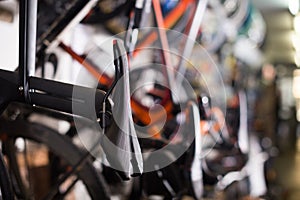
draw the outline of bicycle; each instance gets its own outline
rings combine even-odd
[[[225,166],[221,166],[224,171],[216,171],[214,176],[218,177],[224,175],[224,181],[220,180],[218,186],[224,184],[221,188],[223,189],[229,187],[233,181],[237,181],[249,175],[250,172],[245,172],[243,168],[245,166],[248,159],[247,156],[249,153],[248,145],[249,141],[247,130],[247,118],[245,115],[247,109],[245,97],[243,92],[238,92],[238,98],[240,101],[241,105],[237,106],[240,108],[233,107],[233,112],[236,108],[238,112],[241,109],[240,113],[237,112],[237,116],[240,116],[241,118],[238,122],[238,124],[230,124],[231,122],[229,120],[228,128],[230,128],[229,131],[240,129],[238,135],[236,132],[234,138],[225,138],[226,136],[228,137],[229,135],[225,133],[227,127],[225,127],[221,131],[222,124],[225,120],[224,117],[216,120],[219,128],[215,131],[219,132],[217,135],[220,143],[225,143],[221,144],[220,151],[224,150],[224,146],[226,150],[231,149],[227,153],[229,155],[221,155],[222,159],[226,160],[226,158],[235,160],[238,166],[233,166],[226,168]],[[167,95],[163,96],[163,92],[156,91],[156,95],[154,91],[153,98],[155,99],[157,98],[160,102]],[[145,74],[149,74],[150,71],[160,71],[153,68],[149,71],[150,66],[145,70]],[[235,173],[231,171],[237,171],[238,177],[231,177],[231,175]],[[206,165],[205,169],[207,173],[211,173],[209,171]],[[165,181],[162,176],[160,179],[163,183]],[[233,179],[228,183],[224,183],[229,179]],[[216,119],[210,119],[211,123]],[[172,194],[175,191],[168,191]],[[240,141],[229,141],[232,140],[238,140]],[[208,165],[213,166],[213,164],[211,163]],[[139,78],[138,74],[135,78]],[[154,79],[158,79],[157,75]],[[158,81],[160,85],[164,85]],[[143,71],[143,68],[138,70]],[[215,115],[218,113],[212,113]],[[236,145],[236,148],[233,146]],[[205,161],[208,161],[210,158]],[[218,149],[218,147],[215,148]]]
[[[141,116],[143,115],[138,114]]]
[[[137,115],[139,116],[143,116],[145,115],[139,114]],[[189,49],[188,47],[187,49]],[[188,52],[187,54],[189,54]],[[162,98],[164,98],[163,96]],[[196,29],[196,28],[195,27],[195,29]],[[157,118],[156,117],[156,119],[157,119]]]
[[[19,69],[16,73],[3,70],[0,71],[1,90],[2,96],[0,106],[1,113],[5,110],[10,102],[16,101],[22,103],[33,105],[33,107],[41,107],[67,113],[72,114],[72,106],[78,106],[83,109],[75,114],[93,120],[99,120],[101,125],[105,130],[104,132],[117,146],[119,142],[113,139],[118,139],[121,130],[115,127],[109,123],[117,123],[113,120],[111,121],[105,120],[110,114],[111,110],[110,102],[108,98],[117,82],[126,72],[126,59],[121,55],[118,42],[114,42],[115,66],[116,75],[113,86],[107,92],[92,89],[34,77],[32,71],[35,65],[35,31],[37,0],[20,1],[20,36]],[[10,122],[9,120],[1,119],[6,126],[1,126],[2,132],[7,128],[15,131],[2,135],[8,139],[4,146],[11,151],[8,152],[11,167],[20,188],[14,187],[16,193],[19,188],[21,192],[17,195],[25,195],[24,198],[30,198],[23,189],[20,179],[19,169],[16,169],[16,156],[11,154],[14,152],[13,144],[16,138],[23,137],[39,143],[40,142],[44,143],[53,153],[66,159],[71,168],[67,168],[64,174],[60,175],[49,194],[43,197],[51,199],[59,193],[59,186],[70,176],[74,174],[78,174],[78,176],[61,195],[64,197],[80,178],[87,185],[87,189],[93,199],[108,199],[109,197],[105,182],[92,166],[89,153],[83,153],[77,150],[69,140],[49,129],[40,125],[32,124],[24,124],[24,120],[17,120]],[[128,157],[129,155],[131,160],[135,160],[135,164],[129,161],[126,166],[115,157],[108,154],[108,147],[103,147],[108,161],[119,166],[118,173],[125,178],[129,178],[132,173],[140,173],[141,168],[140,163],[140,158],[135,157],[136,154],[122,155]],[[84,8],[90,2],[78,1],[73,4],[71,11],[66,13],[70,19]],[[123,141],[129,141],[122,147],[128,149],[127,145],[135,152],[139,151],[139,147],[133,137],[128,137]],[[67,147],[69,153],[63,154],[54,147],[56,141]],[[125,100],[123,107],[118,110],[125,115],[124,123],[133,123],[126,119],[128,111]],[[29,130],[22,134],[19,130],[14,129],[16,124],[23,125],[23,128]],[[90,101],[88,96],[95,96],[96,100],[96,105],[89,106]],[[94,185],[84,177],[85,173],[90,173],[89,178],[94,177]],[[75,88],[82,96],[74,99],[72,92]],[[42,137],[34,136],[31,128],[41,132]],[[96,117],[90,116],[89,109],[96,109]],[[136,171],[132,172],[130,169],[132,165]],[[108,144],[102,141],[102,147]],[[121,88],[117,90],[120,92],[125,88]],[[127,85],[125,77],[124,87]],[[77,159],[76,163],[72,158]],[[130,130],[132,134],[135,130]]]

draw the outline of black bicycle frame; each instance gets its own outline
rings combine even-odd
[[[42,79],[43,78],[33,77],[31,71],[35,68],[36,58],[36,32],[37,10],[37,4],[38,0],[22,0],[20,3],[19,47],[19,66],[18,71],[13,72],[4,70],[0,70],[0,114],[3,112],[9,103],[14,101],[47,108],[72,114],[72,107],[76,106],[80,112],[75,114],[95,121],[95,116],[90,116],[91,111],[98,114],[102,108],[102,103],[104,99],[105,93],[101,90],[73,85],[55,81]],[[56,26],[51,26],[49,30],[40,41],[45,41],[52,42],[64,29],[81,10],[87,5],[89,1],[84,0],[80,0],[75,2],[67,12],[56,22]],[[39,51],[45,50],[47,46],[43,43],[41,43],[37,46]],[[74,98],[73,90],[76,90],[77,95]],[[91,103],[94,102],[95,106],[91,108]],[[91,97],[95,97],[94,101],[91,101]]]
[[[77,107],[75,115],[90,119],[94,121],[103,115],[102,111],[103,103],[108,98],[108,94],[101,90],[94,88],[89,88],[36,77],[33,76],[36,63],[36,40],[37,8],[38,0],[20,0],[19,25],[19,65],[18,70],[13,72],[0,69],[0,116],[10,102],[19,102],[30,105],[34,107],[43,107],[49,109],[74,115],[73,111],[73,107]],[[38,44],[39,52],[47,50],[47,42],[52,42],[65,28],[84,8],[90,1],[84,0],[78,0],[73,5],[71,9],[54,25],[50,29],[42,38],[43,43]],[[0,185],[0,189],[7,192],[2,192],[4,197],[8,199],[13,199],[11,183],[8,175],[3,168],[2,155],[0,152],[0,172],[0,184],[5,183],[4,186]],[[77,165],[80,166],[85,162],[87,156],[84,156]],[[75,97],[73,93],[74,89],[77,92]],[[110,102],[106,101],[107,108]],[[97,113],[93,116],[91,113]],[[73,171],[77,170],[76,166]]]
[[[52,42],[56,40],[57,36],[65,30],[65,29],[70,23],[83,9],[89,2],[90,1],[84,0],[75,0],[68,10],[60,16],[52,23],[45,33],[42,34],[37,40],[37,53],[38,55],[44,52]]]

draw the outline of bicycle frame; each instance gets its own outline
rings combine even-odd
[[[109,88],[109,93],[102,90],[90,88],[34,77],[34,70],[36,62],[36,32],[37,10],[37,0],[22,0],[20,4],[19,43],[20,43],[19,54],[19,66],[18,71],[13,72],[4,70],[0,70],[0,115],[5,110],[9,103],[14,102],[18,102],[30,105],[34,107],[41,107],[86,118],[96,122],[100,119],[102,126],[105,121],[103,118],[107,112],[111,112],[111,106],[108,97],[111,91],[114,89],[115,84]],[[74,23],[79,19],[83,12],[87,9],[91,1],[79,0],[73,6],[66,14],[65,19],[61,20],[58,26],[52,27],[51,31],[46,34],[47,38],[53,39],[52,42],[56,39],[57,34],[62,32],[69,23]],[[123,58],[120,54],[114,56],[116,71],[115,83],[119,80],[127,68],[127,65],[123,67]],[[115,123],[103,130],[103,133],[108,134],[107,138],[117,140],[120,134],[119,128]],[[64,180],[78,170],[85,162],[89,158],[90,152],[87,152],[71,171],[64,175],[57,184],[61,184]],[[120,171],[119,174],[124,176],[123,178],[127,179],[131,176],[140,175],[140,171],[135,170],[133,175],[130,171]],[[38,53],[44,51],[48,46],[50,40],[43,40],[42,44],[38,45]],[[138,154],[139,147],[135,141],[127,135],[134,152]],[[140,164],[141,159],[138,160],[130,154],[131,158],[130,162],[133,168]],[[120,52],[118,42],[114,41],[113,50]],[[113,155],[111,159],[117,164],[122,163],[121,160]],[[103,147],[107,142],[100,141],[105,153],[108,154],[110,149]],[[77,109],[76,114],[72,113],[74,105]],[[130,108],[126,105],[119,109],[121,112],[123,108]],[[127,119],[123,119],[125,123],[132,123]],[[76,98],[73,94],[73,90],[76,90]],[[91,116],[91,113],[96,113],[96,116]],[[122,67],[118,71],[117,67]],[[128,104],[125,100],[123,104]],[[9,179],[8,176],[3,177]],[[107,199],[106,195],[104,198]]]
[[[137,56],[140,49],[152,43],[159,38],[163,44],[164,54],[165,59],[167,66],[170,66],[170,59],[167,52],[168,47],[168,43],[165,36],[163,29],[167,29],[173,27],[178,19],[184,14],[187,8],[195,3],[195,0],[184,0],[179,2],[177,6],[176,6],[164,19],[160,10],[160,5],[158,5],[156,1],[152,1],[155,8],[154,11],[157,17],[156,19],[158,27],[161,31],[159,33],[152,31],[146,37],[137,47],[132,53],[133,58]],[[79,55],[75,52],[69,47],[62,42],[58,45],[74,59],[84,66],[95,78],[99,80],[100,85],[105,86],[110,86],[112,78],[102,72],[85,58]],[[134,114],[142,123],[147,124],[154,123],[160,120],[163,115],[164,117],[164,112],[157,111],[152,112],[152,120],[148,114],[150,109],[141,104],[139,101],[132,97],[131,100],[131,106]],[[161,103],[164,107],[167,113],[168,120],[173,116],[172,112],[174,109],[174,104],[171,99],[170,91],[168,90],[166,94],[169,94],[163,96]],[[46,43],[42,41],[52,42],[60,33],[59,31],[55,31],[47,33],[39,42],[41,45]],[[56,23],[59,27],[63,26],[59,24],[68,25],[68,18],[62,18]],[[167,73],[168,84],[172,84],[174,81],[171,80],[173,76],[167,72],[164,73]],[[59,29],[54,26],[52,29],[61,31],[64,29]],[[39,51],[45,50],[46,46],[44,45]],[[190,21],[192,14],[196,11],[193,7],[193,11],[190,16]],[[172,90],[175,86],[170,87]]]
[[[0,108],[0,112],[3,112],[6,107],[10,102],[15,101],[37,106],[44,107],[58,111],[72,114],[72,107],[74,104],[85,111],[88,106],[90,101],[88,97],[95,96],[96,100],[94,109],[99,112],[102,108],[102,102],[104,99],[105,92],[101,90],[96,90],[89,88],[68,84],[51,80],[47,80],[33,76],[36,60],[35,61],[36,32],[37,10],[37,0],[25,0],[20,2],[20,15],[19,40],[20,44],[19,55],[19,70],[14,72],[4,70],[0,70],[0,87],[1,91]],[[66,15],[67,18],[60,23],[58,27],[51,29],[56,33],[69,23],[74,17],[77,14],[83,9],[81,8],[89,2],[82,0],[77,2]],[[82,94],[80,98],[74,99],[73,92],[74,88]],[[82,111],[79,115],[87,118],[93,120],[88,112]],[[46,48],[44,43],[38,47],[38,50]],[[53,37],[52,34],[48,33]]]

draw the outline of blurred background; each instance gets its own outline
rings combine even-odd
[[[268,188],[268,198],[262,194],[261,198],[270,199],[296,200],[300,198],[300,93],[300,0],[249,0],[249,13],[238,31],[232,31],[231,26],[221,26],[226,34],[226,42],[222,42],[217,48],[209,46],[215,38],[209,37],[209,33],[214,32],[218,25],[213,28],[214,15],[208,15],[204,17],[203,32],[208,34],[207,38],[203,37],[200,43],[207,49],[215,63],[224,71],[224,81],[229,85],[234,82],[239,88],[243,88],[247,93],[248,103],[248,123],[249,133],[258,137],[262,148],[266,150],[270,158],[265,166],[266,180]],[[11,0],[0,2],[0,69],[15,70],[18,65],[18,2]],[[89,25],[78,25],[62,36],[62,40],[81,54],[85,54],[86,46],[90,45],[90,38],[89,34],[93,34],[93,41],[100,41],[105,38],[118,33],[117,29],[100,23]],[[54,47],[52,51],[59,55],[59,64],[53,80],[62,80],[68,83],[73,83],[80,80],[76,77],[80,71],[77,63],[64,52]],[[237,0],[222,1],[222,3],[230,9],[235,10],[234,6]],[[40,21],[46,14],[40,11]],[[76,67],[71,69],[62,66],[74,65]],[[54,72],[50,70],[46,73],[51,77]],[[45,22],[43,29],[48,29]],[[161,0],[162,4],[169,1]],[[228,99],[232,96],[228,95]]]
[[[298,66],[299,68],[299,27],[299,1],[286,1],[276,0],[264,1],[254,0],[253,3],[261,12],[266,23],[267,31],[265,41],[262,50],[267,61],[275,66],[276,72],[276,82],[280,95],[280,105],[277,110],[279,119],[276,131],[276,138],[278,142],[279,154],[275,161],[274,166],[276,170],[276,179],[282,187],[281,189],[285,196],[281,198],[294,199],[298,199],[300,195],[299,182],[299,128],[299,85],[298,81],[299,71]]]

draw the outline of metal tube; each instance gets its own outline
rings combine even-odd
[[[19,85],[19,89],[22,94],[23,94],[24,90],[24,88],[28,89],[27,80],[27,75],[26,71],[27,67],[27,58],[26,53],[27,39],[27,31],[26,33],[27,22],[26,17],[27,19],[27,13],[28,1],[26,0],[22,0],[21,2],[20,0],[19,15],[19,81],[20,81]]]
[[[29,93],[29,89],[28,80],[29,76],[34,74],[35,65],[36,59],[36,40],[37,18],[37,0],[22,0],[20,1],[20,5],[19,40],[20,45],[19,54],[19,67],[20,85],[19,89],[23,96],[26,102],[30,103]]]
[[[28,0],[28,16],[27,21],[28,19],[27,42],[27,48],[28,54],[27,52],[28,60],[27,72],[29,76],[33,76],[35,73],[36,53],[36,42],[37,22],[37,14],[38,4],[38,0]]]
[[[41,35],[38,39],[37,46],[37,53],[38,55],[45,51],[47,49],[52,47],[56,47],[60,42],[60,38],[63,33],[67,31],[75,25],[79,23],[95,5],[98,1],[96,0],[76,0],[68,10],[58,17],[58,19],[53,22],[46,32]]]
[[[188,34],[187,39],[182,55],[180,59],[180,62],[178,66],[178,71],[176,79],[176,84],[180,85],[181,84],[182,84],[183,79],[186,72],[186,66],[184,66],[184,64],[185,60],[189,59],[192,53],[193,48],[197,37],[198,31],[199,30],[203,19],[204,13],[207,7],[208,1],[209,0],[200,0],[198,3],[196,10],[195,16],[194,16],[191,27]]]

